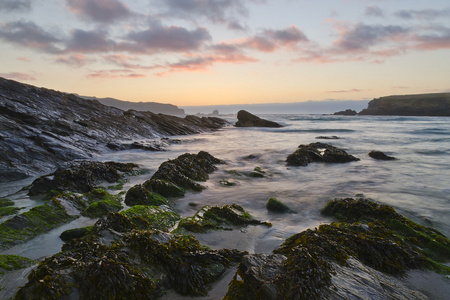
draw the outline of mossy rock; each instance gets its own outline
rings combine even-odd
[[[123,207],[120,200],[120,196],[109,194],[106,190],[102,189],[94,189],[84,195],[87,197],[89,205],[80,215],[86,216],[92,218],[98,218],[106,215],[111,212],[115,212],[121,210]]]
[[[9,199],[0,199],[0,208],[2,207],[6,207],[13,206],[15,204],[14,201],[13,201]]]
[[[0,275],[5,273],[9,271],[16,270],[28,267],[34,264],[36,262],[35,261],[28,258],[16,255],[0,255]]]
[[[85,236],[92,230],[93,226],[86,226],[88,227],[77,228],[66,230],[65,231],[61,233],[60,238],[65,242],[66,242],[73,239],[80,238],[84,237]]]
[[[141,205],[151,205],[156,206],[165,205],[169,205],[171,204],[168,199],[164,197],[157,193],[151,192],[146,188],[142,185],[138,184],[129,189],[126,194],[125,198],[125,202],[128,206]]]
[[[50,201],[42,205],[35,207],[28,211],[13,217],[0,224],[0,248],[7,248],[30,239],[40,234],[48,231],[72,220],[77,217],[67,214],[66,210],[55,202]]]
[[[267,210],[275,212],[280,212],[282,213],[291,212],[291,209],[284,203],[277,199],[273,197],[271,197],[268,201],[266,205]]]
[[[2,217],[17,214],[20,210],[22,208],[16,207],[0,207],[0,217]]]
[[[161,195],[164,197],[181,197],[185,195],[186,191],[186,190],[175,184],[166,180],[156,179],[152,179],[145,182],[144,182],[143,186],[150,191]]]
[[[181,218],[181,216],[167,208],[156,206],[135,205],[127,210],[120,213],[129,218],[131,223],[134,224],[136,229],[156,229],[164,231],[170,231],[176,224]]]
[[[212,206],[214,207],[206,206],[202,207],[193,217],[183,218],[179,223],[178,227],[174,232],[182,232],[182,229],[193,232],[204,233],[213,230],[232,230],[232,226],[262,225],[271,226],[270,223],[260,221],[255,219],[240,206],[236,204],[220,206]]]

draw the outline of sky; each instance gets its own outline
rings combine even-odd
[[[42,87],[86,96],[109,97],[130,101],[151,101],[186,106],[268,103],[287,103],[330,99],[345,100],[364,100],[388,95],[445,92],[450,92],[450,1],[442,0],[181,0],[0,0],[0,76]]]

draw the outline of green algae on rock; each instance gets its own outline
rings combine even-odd
[[[7,199],[3,198],[5,199],[0,199],[0,207],[7,207],[12,206],[14,205],[14,201],[10,200],[11,199]]]
[[[425,295],[407,288],[396,279],[410,269],[426,268],[446,274],[450,274],[450,269],[442,263],[450,261],[449,240],[435,230],[414,223],[395,212],[393,208],[362,198],[357,200],[349,198],[345,199],[336,199],[327,204],[322,213],[326,215],[336,216],[340,221],[301,232],[289,238],[269,256],[253,254],[244,257],[224,299],[247,299],[247,296],[265,299],[342,299],[352,295],[352,285],[364,286],[359,297],[371,297],[399,299],[426,299]]]
[[[271,224],[267,222],[263,222],[255,219],[240,206],[236,204],[220,206],[204,206],[192,217],[184,218],[179,222],[178,227],[174,232],[183,232],[183,229],[187,231],[201,233],[205,233],[211,230],[232,230],[232,226],[262,225],[271,226]]]
[[[106,215],[111,212],[116,212],[123,208],[120,197],[121,196],[109,194],[106,190],[100,189],[94,189],[84,195],[88,198],[89,204],[85,210],[81,212],[81,215],[86,216],[92,218],[98,218]]]
[[[154,192],[149,192],[151,191],[143,186],[143,185],[139,184],[130,188],[127,192],[125,198],[125,202],[128,206],[139,205],[151,205],[156,206],[165,205],[169,205],[171,204],[168,199],[159,194]],[[162,192],[167,195],[167,192]]]
[[[72,220],[77,217],[68,214],[64,208],[55,201],[47,201],[45,204],[35,207],[28,211],[13,217],[0,224],[0,249],[8,248],[32,238],[40,234],[48,231]]]
[[[181,216],[175,212],[171,210],[166,206],[157,206],[135,205],[127,210],[120,213],[129,218],[131,222],[136,225],[136,229],[156,229],[169,232],[176,224],[181,218]]]
[[[1,275],[9,271],[16,270],[28,267],[35,263],[35,261],[28,258],[16,255],[1,255],[0,253],[0,275]]]
[[[273,197],[270,197],[266,205],[267,210],[275,212],[291,212],[291,209],[284,203],[277,199]]]

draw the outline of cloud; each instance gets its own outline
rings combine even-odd
[[[61,40],[49,33],[39,26],[32,22],[15,21],[3,24],[0,28],[0,38],[9,42],[30,48],[41,50],[41,51],[55,53],[60,51],[56,45],[61,41]]]
[[[129,10],[125,4],[120,1],[116,0],[66,0],[66,4],[70,11],[84,19],[85,19],[100,23],[112,23],[118,20],[126,19],[134,14]]]
[[[65,52],[80,52],[85,53],[106,52],[113,51],[116,44],[112,39],[108,39],[108,34],[103,31],[85,31],[80,29],[72,30],[70,39],[67,42]]]
[[[414,35],[413,39],[415,43],[414,48],[418,50],[431,50],[446,49],[450,48],[450,28],[436,26],[429,28],[429,33],[418,34]]]
[[[447,18],[450,17],[450,8],[442,10],[433,9],[413,10],[401,10],[396,12],[395,15],[403,19],[408,19],[429,20],[435,20],[436,18],[443,17]]]
[[[354,88],[353,89],[345,90],[340,90],[326,91],[326,93],[348,93],[361,92],[365,92],[369,90],[365,90]]]
[[[18,62],[19,61],[26,62],[31,62],[31,61],[29,58],[25,57],[17,57]]]
[[[117,70],[104,70],[96,71],[92,72],[86,76],[87,78],[92,79],[104,79],[125,78],[130,78],[134,79],[135,78],[142,78],[147,77],[143,74],[140,74],[136,73],[131,70],[121,69]]]
[[[88,57],[82,54],[75,54],[71,55],[65,56],[60,56],[55,59],[55,62],[60,63],[61,63],[77,67],[81,67],[89,63],[91,63],[96,60],[89,58]]]
[[[380,7],[376,6],[370,6],[366,8],[365,12],[365,16],[374,17],[383,17],[384,15],[384,13]]]
[[[31,1],[29,0],[4,0],[0,1],[0,11],[5,11],[9,12],[18,11],[29,11],[31,8]]]
[[[211,36],[205,28],[200,27],[194,30],[189,30],[185,28],[176,26],[170,26],[154,25],[145,30],[130,32],[126,37],[127,41],[120,44],[118,49],[134,53],[153,53],[170,51],[168,52],[179,52],[197,50],[207,41],[211,40]]]
[[[0,77],[2,77],[15,80],[28,81],[35,80],[37,79],[33,76],[29,74],[17,72],[11,72],[9,73],[0,73]]]

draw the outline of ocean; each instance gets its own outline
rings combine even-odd
[[[137,150],[109,153],[93,159],[101,161],[134,162],[141,165],[146,174],[130,178],[123,188],[125,189],[149,179],[163,161],[175,158],[184,153],[196,153],[202,150],[227,162],[219,167],[204,184],[207,188],[201,192],[189,192],[185,197],[175,200],[175,210],[184,217],[191,216],[203,205],[239,204],[257,219],[273,223],[273,227],[253,226],[231,231],[222,231],[196,235],[200,242],[214,249],[231,248],[257,253],[269,254],[291,235],[333,221],[319,213],[327,202],[335,198],[356,197],[361,194],[378,202],[390,205],[403,215],[422,225],[430,226],[450,237],[450,118],[441,117],[369,116],[301,115],[286,115],[260,115],[260,117],[283,124],[283,128],[237,128],[230,125],[220,130],[196,135],[170,137],[173,141],[166,151],[152,152]],[[342,164],[312,163],[304,167],[287,167],[285,161],[287,156],[295,151],[299,144],[308,144],[318,141],[331,144],[357,157],[361,160]],[[17,254],[34,259],[57,253],[62,245],[59,235],[63,230],[92,224],[96,221],[83,217],[23,244],[1,252],[1,254]],[[0,197],[8,197],[16,201],[17,206],[30,207],[41,203],[29,199],[24,192],[10,195],[32,180],[1,184]],[[273,196],[289,206],[294,213],[273,213],[266,210],[266,203]],[[389,161],[375,160],[367,155],[372,150],[378,150],[398,159]],[[259,167],[264,173],[264,177],[256,178],[242,175]],[[233,115],[222,116],[233,124],[237,118]],[[234,184],[230,186],[222,185],[223,179]],[[317,139],[320,137],[337,137],[337,139]],[[220,289],[226,289],[226,279]]]

